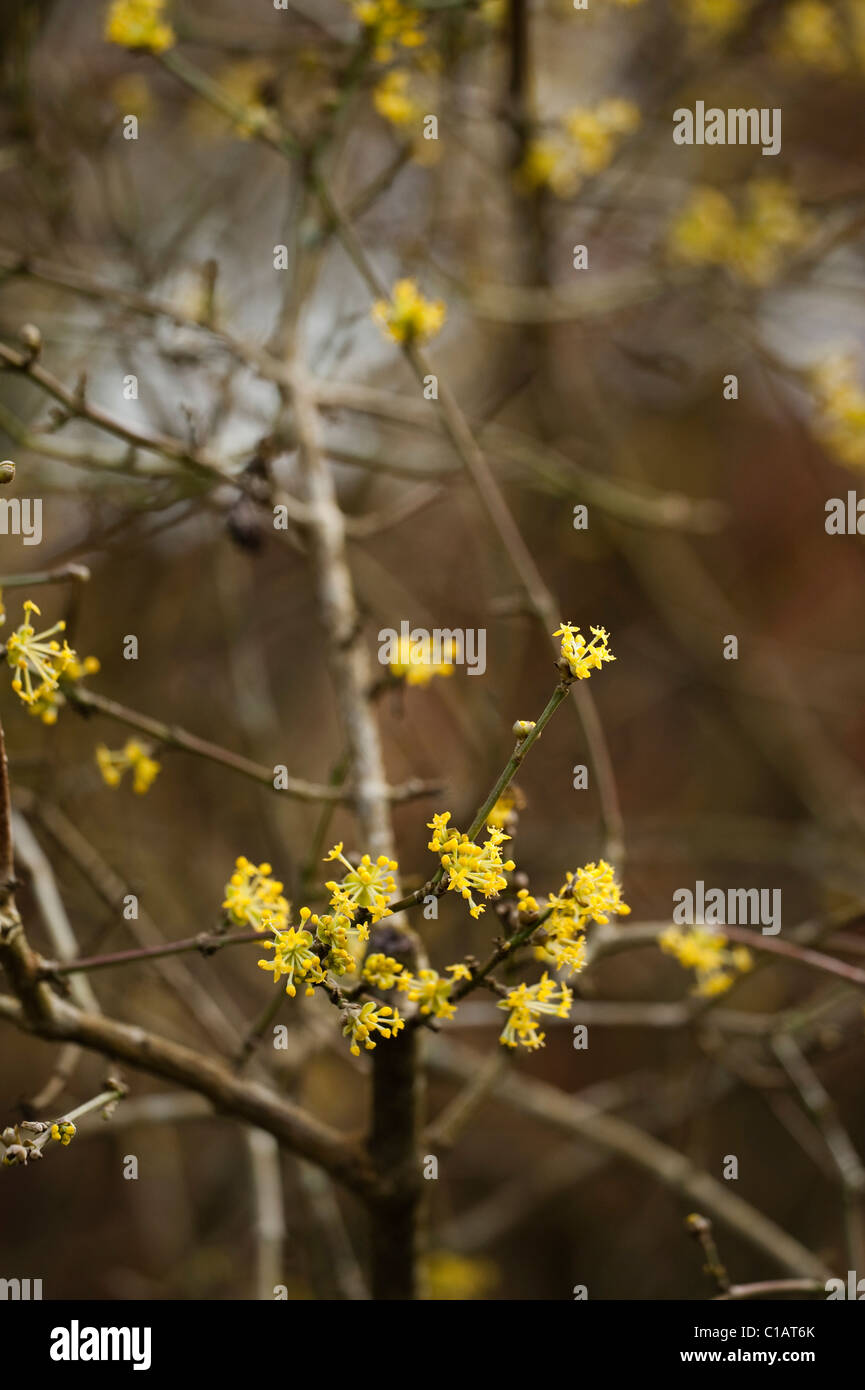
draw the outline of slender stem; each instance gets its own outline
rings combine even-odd
[[[210,955],[224,947],[264,940],[265,934],[251,930],[232,934],[202,933],[197,936],[159,945],[91,956],[63,962],[45,962],[38,973],[43,978],[55,978],[81,972],[103,969],[195,951]]]

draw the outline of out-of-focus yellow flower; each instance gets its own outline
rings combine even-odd
[[[429,301],[424,298],[413,279],[407,278],[395,282],[390,300],[378,300],[373,307],[373,316],[387,334],[397,342],[404,343],[427,341],[438,334],[446,319],[446,307],[442,300]]]
[[[397,652],[397,658],[389,663],[389,669],[393,676],[404,679],[408,685],[424,686],[430,683],[435,676],[448,677],[454,673],[455,667],[454,662],[446,660],[434,661],[431,643],[413,642],[410,637],[400,637]]]
[[[684,23],[701,38],[714,39],[722,38],[736,29],[743,21],[749,10],[748,0],[679,0],[679,10]]]
[[[776,34],[774,46],[776,54],[782,59],[830,73],[843,72],[849,65],[851,54],[847,47],[843,23],[831,5],[819,0],[796,0],[785,8]]]
[[[722,265],[748,284],[767,285],[780,271],[787,253],[803,245],[810,234],[811,226],[791,188],[777,178],[757,178],[744,185],[741,211],[738,215],[732,200],[718,190],[707,187],[696,187],[670,227],[668,238],[668,251],[673,260],[690,265]]]
[[[525,797],[520,789],[512,783],[503,793],[496,802],[487,817],[487,824],[498,829],[506,830],[510,833],[516,828],[519,812],[525,808],[526,802]]]
[[[517,186],[525,191],[547,186],[557,197],[570,197],[577,191],[584,178],[599,173],[610,164],[624,137],[634,131],[640,124],[640,112],[634,104],[622,98],[608,98],[593,108],[575,108],[562,117],[555,133],[529,141],[523,161],[516,174]]]
[[[119,786],[126,771],[132,771],[132,783],[134,793],[141,795],[146,793],[161,770],[161,764],[151,756],[151,749],[132,737],[127,742],[122,750],[112,751],[101,743],[96,750],[96,759],[104,781],[111,789]]]
[[[753,968],[753,957],[747,947],[729,948],[728,938],[720,932],[704,926],[696,925],[682,929],[672,925],[659,934],[658,941],[663,951],[674,956],[682,966],[695,972],[696,982],[693,993],[703,997],[713,997],[728,990],[738,974],[746,973]]]
[[[856,361],[851,355],[838,353],[829,356],[811,371],[811,381],[818,409],[816,432],[825,445],[844,463],[855,468],[865,468],[865,391],[860,384]]]
[[[113,0],[106,19],[105,36],[108,41],[132,49],[143,49],[158,53],[165,51],[175,43],[175,33],[165,18],[166,0]]]
[[[373,105],[381,116],[395,126],[409,126],[415,123],[421,113],[420,109],[409,95],[409,73],[404,70],[394,69],[386,74],[373,89]]]
[[[450,1251],[439,1250],[428,1253],[424,1262],[424,1270],[431,1300],[450,1300],[467,1301],[482,1298],[494,1289],[499,1279],[498,1269],[491,1259],[468,1257]]]
[[[413,49],[422,47],[427,41],[421,27],[422,15],[398,0],[354,0],[352,10],[355,17],[367,31],[376,61],[388,62],[393,58],[396,46]]]
[[[251,58],[224,65],[216,74],[216,80],[222,92],[240,112],[236,120],[204,100],[194,101],[189,110],[190,126],[194,134],[204,139],[218,139],[230,130],[239,139],[249,139],[266,127],[271,115],[265,96],[275,77],[275,69],[266,59]]]

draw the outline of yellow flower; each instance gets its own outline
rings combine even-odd
[[[76,1127],[71,1121],[60,1121],[51,1125],[50,1136],[53,1141],[60,1142],[63,1147],[68,1146],[71,1142],[76,1133]]]
[[[785,8],[776,37],[775,50],[781,58],[832,73],[844,71],[848,65],[848,56],[845,50],[843,19],[834,12],[832,7],[821,0],[797,0]]]
[[[420,1003],[420,1014],[447,1019],[454,1018],[456,1011],[456,1006],[450,1002],[449,996],[455,982],[459,979],[471,979],[471,973],[466,966],[459,964],[446,968],[453,978],[447,979],[441,976],[434,969],[421,969],[417,976],[403,973],[397,981],[397,988],[406,994],[410,1001]]]
[[[406,71],[395,69],[386,74],[374,88],[372,98],[374,107],[382,117],[395,126],[409,126],[415,123],[421,114],[421,110],[408,95],[409,75]]]
[[[423,342],[437,335],[444,323],[446,315],[446,308],[442,300],[429,301],[424,298],[413,279],[405,278],[394,283],[391,300],[378,300],[373,307],[373,317],[390,337],[400,343]]]
[[[428,823],[433,835],[428,847],[438,853],[448,878],[448,889],[459,893],[469,902],[471,915],[477,919],[486,909],[475,902],[473,894],[477,893],[487,899],[497,896],[508,884],[504,874],[516,868],[513,860],[502,861],[499,846],[511,837],[492,825],[487,826],[488,838],[482,847],[477,845],[465,834],[449,826],[450,812],[434,814],[432,822]]]
[[[511,784],[502,794],[496,802],[487,817],[487,824],[499,829],[515,830],[518,819],[518,813],[526,806],[525,796],[515,784]]]
[[[663,951],[674,956],[684,968],[695,970],[696,982],[693,993],[703,997],[713,997],[727,990],[732,984],[737,973],[746,973],[754,967],[752,953],[745,947],[728,948],[728,939],[720,932],[698,924],[684,929],[672,925],[659,934],[658,941]]]
[[[550,964],[559,972],[566,971],[569,977],[583,969],[585,964],[585,928],[591,920],[606,925],[611,915],[628,915],[631,909],[622,901],[620,885],[616,882],[613,867],[601,859],[597,865],[590,863],[573,874],[569,872],[558,894],[551,894],[546,901],[540,926],[542,937],[535,947],[535,957]],[[525,889],[518,896],[518,910],[525,915],[541,914],[542,910]]]
[[[165,51],[175,43],[174,31],[164,18],[166,0],[113,0],[106,19],[105,36],[108,41],[131,49],[143,49],[158,53]]]
[[[704,38],[720,38],[730,33],[739,26],[747,14],[749,6],[746,0],[679,0],[681,14],[686,24]]]
[[[420,13],[407,7],[401,0],[356,0],[352,5],[353,15],[366,28],[376,61],[387,62],[391,60],[396,46],[411,49],[422,47],[427,40],[420,27],[422,20]]]
[[[448,660],[434,661],[431,643],[427,641],[412,641],[410,637],[401,636],[397,647],[397,658],[389,663],[389,669],[394,677],[404,679],[408,685],[424,686],[430,683],[435,676],[446,677],[451,676],[455,669],[454,663]]]
[[[609,650],[609,635],[604,628],[591,627],[592,640],[587,644],[579,628],[564,622],[552,635],[561,637],[561,658],[568,666],[571,676],[577,679],[589,678],[593,670],[601,669],[602,664],[616,659]]]
[[[58,708],[64,701],[59,687],[62,678],[74,681],[100,667],[95,658],[88,658],[82,662],[64,638],[62,646],[54,635],[65,631],[65,622],[59,622],[37,634],[30,620],[31,614],[42,615],[36,604],[28,599],[23,603],[24,615],[22,623],[10,636],[6,645],[6,660],[15,673],[11,686],[31,712],[48,724],[56,722]]]
[[[584,177],[599,173],[610,164],[624,137],[640,125],[640,112],[634,104],[622,98],[610,98],[602,101],[594,108],[574,108],[562,117],[555,134],[530,140],[516,178],[517,186],[525,191],[547,186],[558,197],[570,197],[577,191]]]
[[[844,354],[832,354],[811,372],[811,381],[818,407],[817,432],[822,441],[844,464],[865,469],[865,391],[859,384],[855,358]]]
[[[673,222],[668,234],[668,252],[674,260],[687,265],[724,265],[747,284],[766,285],[783,266],[784,253],[803,244],[810,233],[810,222],[803,214],[793,191],[779,179],[758,177],[744,186],[742,211],[738,214],[731,200],[714,188],[702,187],[693,190],[686,204]]]
[[[277,932],[285,929],[288,924],[289,905],[283,894],[283,884],[271,877],[272,869],[269,863],[263,863],[257,866],[241,855],[236,861],[236,868],[225,888],[225,898],[222,905],[232,922],[237,925],[250,925],[258,932],[269,928]]]
[[[398,870],[398,862],[383,855],[378,857],[374,864],[368,853],[362,856],[356,869],[342,853],[343,846],[340,842],[325,857],[326,861],[338,860],[349,870],[340,881],[328,881],[325,885],[331,893],[330,905],[336,913],[353,921],[358,911],[368,914],[373,923],[389,913],[389,898],[397,892],[397,883],[394,875]]]
[[[369,1001],[360,1006],[350,1006],[343,1011],[343,1035],[351,1039],[350,1050],[353,1055],[359,1056],[361,1043],[368,1051],[374,1049],[376,1045],[371,1033],[377,1032],[386,1039],[396,1035],[405,1025],[397,1010],[391,1006],[379,1004],[375,1001]]]
[[[289,927],[288,929],[275,931],[273,940],[266,943],[264,948],[275,950],[274,960],[258,960],[258,966],[273,973],[274,983],[282,976],[287,976],[286,993],[292,997],[296,996],[295,976],[306,985],[306,995],[314,993],[314,984],[325,980],[325,973],[320,958],[313,948],[315,939],[308,930]],[[262,919],[263,925],[267,925],[265,913]]]
[[[104,781],[109,787],[116,788],[120,783],[125,772],[131,769],[133,776],[132,782],[134,793],[141,795],[147,792],[161,769],[160,763],[152,757],[148,748],[133,738],[128,740],[123,749],[113,752],[103,744],[98,745],[96,751],[96,759]]]
[[[397,982],[397,977],[403,970],[403,965],[398,961],[381,953],[372,953],[365,960],[362,973],[365,980],[374,987],[387,991],[393,988]]]
[[[423,1264],[431,1300],[454,1300],[465,1301],[482,1298],[494,1288],[498,1281],[498,1272],[494,1263],[486,1258],[467,1257],[451,1251],[438,1250],[428,1253]]]
[[[538,1031],[538,1021],[543,1014],[566,1018],[569,1014],[573,998],[573,992],[565,985],[557,986],[545,971],[538,984],[530,986],[524,983],[509,992],[505,999],[498,1001],[497,1007],[509,1011],[509,1017],[499,1039],[503,1045],[514,1048],[521,1045],[532,1051],[545,1045],[545,1034]]]

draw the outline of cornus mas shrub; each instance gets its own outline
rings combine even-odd
[[[786,629],[763,660],[757,630],[737,636],[754,545],[724,550],[727,514],[745,497],[768,537],[795,489],[761,484],[773,451],[745,448],[759,419],[769,441],[766,377],[795,386],[795,418],[807,445],[835,470],[865,467],[865,391],[859,343],[833,346],[795,308],[853,284],[862,217],[841,145],[824,160],[813,123],[786,119],[721,162],[707,131],[675,140],[675,110],[726,110],[725,142],[759,131],[808,72],[827,85],[841,108],[861,78],[863,0],[104,0],[101,29],[71,3],[18,5],[13,22],[10,147],[0,160],[10,230],[0,234],[0,418],[28,484],[45,482],[39,535],[21,526],[21,499],[1,511],[0,709],[13,763],[0,756],[0,1023],[22,1035],[21,1075],[51,1053],[52,1076],[17,1108],[18,1055],[0,1123],[0,1158],[12,1207],[47,1156],[44,1178],[81,1179],[99,1115],[112,1135],[142,1124],[154,1146],[185,1143],[180,1120],[208,1125],[214,1112],[233,1120],[199,1174],[228,1173],[232,1219],[253,1208],[254,1272],[231,1252],[231,1293],[300,1298],[335,1285],[344,1298],[487,1297],[505,1291],[585,1292],[582,1270],[561,1287],[563,1182],[587,1265],[613,1249],[615,1295],[644,1289],[669,1264],[619,1260],[607,1227],[592,1248],[583,1230],[604,1219],[599,1158],[622,1158],[653,1191],[666,1185],[704,1256],[712,1294],[730,1283],[703,1210],[800,1289],[822,1288],[833,1234],[808,1248],[752,1204],[710,1145],[695,1159],[684,1130],[738,1086],[762,1087],[809,1160],[837,1168],[849,1268],[862,1267],[862,1165],[841,1127],[810,1054],[859,1029],[865,970],[818,947],[834,921],[669,915],[655,890],[702,832],[727,865],[763,853],[760,794],[786,778],[804,834],[771,812],[783,852],[822,903],[859,890],[862,802],[849,748],[834,745],[813,673],[828,664],[838,691],[850,657],[801,643],[800,663],[786,676]],[[121,694],[109,636],[86,643],[77,625],[127,626],[124,597],[147,594]],[[539,713],[511,692],[546,675],[524,631],[552,648],[549,698]],[[682,792],[658,855],[644,824],[666,810],[660,779]],[[785,609],[790,586],[770,582],[783,545],[759,547],[761,588]],[[725,716],[704,779],[693,715]],[[17,574],[17,536],[61,557]],[[487,1260],[508,1230],[537,1259]],[[162,1292],[198,1293],[199,1266],[167,1276]],[[615,613],[617,666],[606,629],[561,620]],[[81,44],[54,60],[45,52],[61,24]],[[95,889],[111,921],[92,921],[77,891]],[[617,775],[635,811],[627,854]],[[595,694],[611,709],[617,741],[609,747]],[[95,1057],[111,1064],[102,1086],[83,1077]],[[578,600],[558,598],[543,575],[561,575]],[[595,1021],[618,1031],[615,1049],[596,1044]],[[629,917],[638,894],[657,908],[648,922]],[[45,1192],[52,1250],[62,1216]],[[321,781],[295,775],[301,761],[328,769]],[[818,973],[813,998],[797,993],[806,971]]]

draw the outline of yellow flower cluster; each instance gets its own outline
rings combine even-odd
[[[371,954],[365,961],[362,974],[364,979],[374,987],[385,990],[396,988],[407,995],[409,1000],[419,1004],[419,1013],[447,1019],[455,1017],[456,1007],[450,1000],[451,989],[458,980],[471,980],[471,972],[466,965],[459,963],[447,967],[448,978],[439,975],[437,971],[428,968],[422,969],[415,975],[405,969],[401,963],[390,957],[380,954]]]
[[[779,272],[788,253],[802,246],[810,235],[811,225],[791,188],[780,179],[754,178],[745,185],[742,210],[738,212],[731,199],[717,189],[704,186],[693,190],[686,204],[672,224],[668,236],[668,250],[673,261],[694,266],[714,265],[726,267],[741,280],[754,285],[767,285]]]
[[[409,75],[405,70],[393,69],[382,78],[373,90],[373,104],[377,112],[390,123],[399,127],[413,126],[422,114],[421,109],[411,98],[408,91]]]
[[[604,663],[612,661],[616,659],[609,650],[609,635],[604,628],[591,627],[592,640],[587,644],[579,628],[564,622],[552,635],[561,637],[561,658],[568,666],[571,676],[577,679],[587,679],[593,670],[600,669]]]
[[[574,874],[569,872],[558,894],[550,894],[543,907],[524,889],[518,893],[518,910],[522,916],[543,914],[542,929],[544,938],[535,948],[535,958],[551,964],[557,972],[567,971],[569,977],[583,969],[585,962],[585,928],[591,920],[606,925],[611,915],[628,915],[631,909],[622,901],[620,885],[616,882],[613,867],[603,860],[585,865]]]
[[[426,39],[421,27],[422,15],[399,0],[354,0],[352,10],[355,17],[366,30],[376,61],[388,62],[393,58],[396,48],[414,49],[424,46]]]
[[[679,0],[679,13],[686,26],[702,39],[720,39],[737,29],[748,13],[749,7],[748,0]]]
[[[406,1025],[396,1009],[388,1005],[379,1004],[375,1001],[368,1001],[360,1006],[349,1006],[344,1012],[343,1035],[351,1038],[350,1051],[354,1056],[359,1056],[361,1043],[367,1050],[373,1050],[376,1045],[371,1033],[377,1032],[386,1039],[396,1035]]]
[[[640,123],[640,112],[634,104],[621,98],[611,98],[601,102],[594,108],[575,108],[560,118],[555,134],[529,141],[523,162],[516,176],[518,187],[524,191],[531,191],[543,187],[549,188],[557,197],[566,198],[577,192],[584,178],[597,174],[609,166],[625,136],[637,129]]]
[[[663,951],[674,956],[683,967],[695,971],[696,983],[693,993],[705,997],[712,997],[724,992],[732,985],[737,973],[746,973],[753,968],[753,956],[746,946],[728,949],[728,939],[721,933],[704,926],[695,925],[684,929],[673,926],[669,927],[658,936],[659,945]]]
[[[23,603],[24,615],[22,623],[10,636],[6,645],[6,660],[15,673],[11,686],[31,713],[49,725],[56,723],[59,710],[65,702],[61,682],[72,683],[99,670],[99,662],[94,656],[81,659],[64,638],[62,646],[54,635],[65,631],[65,622],[59,622],[38,634],[30,620],[32,613],[41,616],[40,608],[30,599]]]
[[[306,995],[313,995],[313,985],[326,979],[320,956],[314,951],[314,939],[310,931],[290,927],[285,930],[275,932],[274,939],[265,944],[265,949],[274,949],[274,960],[259,960],[258,967],[272,971],[274,982],[287,975],[286,993],[292,997],[296,996],[295,978],[306,985]]]
[[[106,19],[105,36],[108,41],[132,49],[142,49],[157,53],[165,51],[175,43],[175,33],[165,18],[166,0],[113,0]]]
[[[573,992],[566,985],[558,985],[545,971],[539,983],[530,986],[524,983],[509,992],[505,999],[499,1001],[497,1007],[509,1011],[509,1016],[499,1040],[503,1045],[513,1048],[522,1045],[532,1051],[544,1046],[546,1034],[538,1031],[538,1024],[542,1015],[550,1015],[562,1018],[568,1017],[573,999]]]
[[[410,637],[400,637],[397,650],[397,658],[389,663],[389,670],[394,677],[404,679],[409,686],[424,686],[430,683],[435,676],[446,677],[451,676],[455,669],[454,662],[446,661],[435,662],[432,658],[432,647],[430,643],[412,641]]]
[[[272,878],[272,866],[268,863],[254,864],[243,855],[236,860],[235,870],[225,888],[225,898],[222,905],[232,922],[237,925],[250,925],[257,931],[272,929],[277,932],[285,929],[288,924],[289,905],[283,894],[283,883]]]
[[[119,786],[126,771],[132,770],[132,784],[134,793],[142,795],[148,791],[161,769],[160,763],[150,755],[152,751],[136,739],[130,738],[122,750],[112,751],[102,744],[98,745],[96,751],[96,759],[104,782],[113,789]]]
[[[374,319],[393,340],[399,343],[416,343],[427,341],[438,334],[446,319],[446,307],[442,300],[430,301],[425,299],[412,278],[404,278],[394,284],[390,300],[380,300],[375,303],[372,311]]]
[[[826,446],[844,463],[852,467],[865,468],[865,391],[859,383],[855,359],[849,355],[833,354],[811,372],[811,380],[818,407],[817,433]]]
[[[389,898],[398,891],[394,874],[398,869],[397,862],[383,855],[378,857],[374,864],[369,854],[364,854],[356,869],[342,853],[343,845],[341,841],[324,856],[327,861],[340,861],[348,871],[339,882],[332,880],[325,885],[331,893],[330,904],[337,916],[344,917],[353,922],[359,910],[367,914],[373,923],[389,913]]]
[[[482,846],[476,844],[464,833],[449,826],[451,812],[434,815],[428,826],[434,832],[428,848],[439,854],[442,865],[448,875],[448,889],[459,893],[469,902],[471,915],[477,919],[485,909],[475,901],[473,893],[488,899],[497,896],[507,885],[505,873],[513,871],[515,865],[513,860],[502,861],[499,846],[511,837],[491,824],[487,828],[488,838]]]
[[[841,73],[865,69],[865,0],[851,0],[833,5],[821,0],[796,0],[785,8],[776,35],[774,48],[778,56],[787,61],[812,67],[827,73]]]

